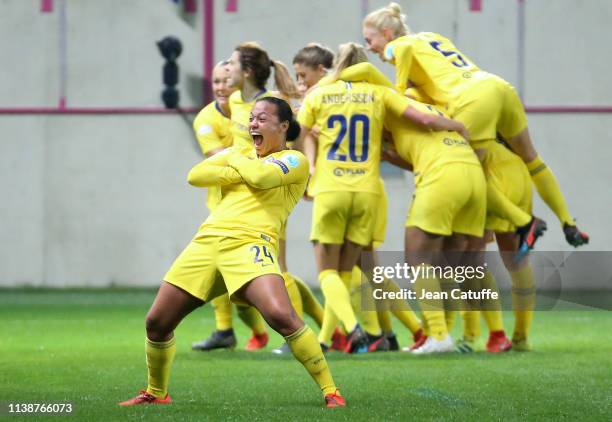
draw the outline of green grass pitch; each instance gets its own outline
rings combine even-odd
[[[169,406],[147,406],[120,408],[117,402],[133,397],[146,383],[146,368],[144,360],[144,316],[156,293],[152,290],[0,290],[0,319],[2,323],[2,339],[0,343],[0,388],[1,418],[7,420],[65,419],[57,416],[7,416],[7,403],[73,403],[75,413],[66,420],[285,420],[408,420],[412,419],[463,420],[609,420],[612,413],[612,313],[605,311],[552,311],[536,313],[532,338],[535,352],[492,355],[483,352],[473,354],[418,357],[402,353],[383,353],[355,356],[332,353],[327,356],[335,379],[349,403],[346,409],[325,410],[318,389],[305,371],[291,356],[277,357],[268,350],[280,344],[280,337],[273,334],[267,350],[253,353],[241,351],[191,352],[190,343],[208,335],[213,330],[213,315],[210,305],[198,310],[188,317],[177,330],[177,354],[171,373],[170,393],[175,403]],[[236,317],[235,322],[242,348],[249,334]],[[403,344],[408,342],[407,331],[393,322]],[[512,327],[512,314],[505,314],[506,327]]]

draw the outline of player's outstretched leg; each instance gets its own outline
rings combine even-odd
[[[517,135],[509,138],[508,142],[514,152],[518,154],[526,165],[528,169],[534,185],[535,185],[539,195],[547,205],[556,215],[560,222],[563,229],[566,240],[572,246],[577,247],[588,243],[590,237],[585,233],[580,231],[576,226],[574,219],[571,215],[559,184],[554,174],[538,154],[534,146],[527,127]]]
[[[322,391],[327,407],[337,407],[346,405],[335,384],[321,348],[314,333],[297,315],[291,304],[283,279],[277,274],[267,274],[254,279],[242,290],[242,294],[245,299],[259,310],[266,321],[272,328],[284,337],[294,356],[306,369]]]
[[[172,401],[168,393],[168,385],[171,367],[176,351],[176,346],[174,336],[174,330],[183,318],[195,309],[202,305],[202,301],[169,283],[163,282],[160,287],[157,296],[146,317],[146,331],[147,337],[145,345],[146,359],[148,370],[148,386],[132,399],[118,403],[122,406],[128,406],[144,404],[168,404]]]
[[[510,274],[512,281],[512,304],[515,317],[515,326],[512,341],[512,350],[519,351],[527,351],[531,350],[528,338],[533,319],[536,300],[534,276],[532,270],[528,257],[524,258],[518,262],[508,256],[507,251],[512,250],[517,239],[511,234],[496,234],[497,243],[500,250],[504,264]]]

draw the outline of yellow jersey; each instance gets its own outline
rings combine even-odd
[[[412,164],[415,175],[421,174],[440,165],[452,162],[460,162],[480,165],[477,157],[468,144],[458,133],[445,131],[441,132],[434,132],[420,126],[409,120],[393,114],[388,114],[384,123],[385,128],[392,134],[397,152],[406,161]],[[377,68],[368,62],[364,62],[348,68],[341,72],[340,77],[344,80],[363,81],[388,87],[392,84]],[[426,113],[433,113],[448,117],[431,105],[409,98],[409,105],[419,111]]]
[[[457,90],[461,88],[464,83],[469,81],[479,69],[469,58],[459,51],[450,40],[438,34],[429,32],[423,32],[400,37],[388,43],[384,49],[384,58],[396,67],[396,87],[399,92],[405,92],[410,85],[423,92],[437,105],[446,107],[453,102],[458,94]]]
[[[196,116],[193,122],[193,129],[197,138],[198,142],[203,154],[206,156],[213,150],[226,148],[232,145],[232,139],[230,131],[230,120],[223,112],[218,103],[215,100],[203,108]]]
[[[460,162],[470,164],[481,165],[469,142],[456,132],[448,131],[433,132],[406,119],[389,114],[385,120],[385,126],[392,134],[396,149],[401,158],[413,165],[413,171],[416,177],[436,167],[449,163]],[[420,103],[409,98],[410,106],[422,112],[444,115],[432,106]]]
[[[299,151],[285,150],[271,154],[265,157],[258,158],[255,153],[233,146],[205,160],[191,170],[189,180],[196,180],[195,186],[221,186],[223,192],[222,199],[201,226],[195,238],[210,235],[230,237],[240,237],[249,236],[268,241],[274,245],[278,244],[278,239],[281,226],[304,193],[309,175],[307,159]]]
[[[318,139],[317,155],[315,167],[314,184],[308,191],[313,195],[323,192],[343,191],[380,193],[379,181],[380,175],[380,157],[383,122],[388,111],[399,116],[409,107],[409,99],[400,95],[392,89],[364,82],[351,82],[339,80],[328,85],[318,87],[306,96],[298,114],[298,122],[307,128],[318,127],[320,132]]]
[[[229,147],[232,143],[232,137],[230,131],[230,120],[223,112],[218,103],[215,100],[203,108],[196,116],[193,122],[193,129],[202,152],[205,157],[212,151]],[[206,203],[207,209],[212,210],[221,199],[221,191],[219,187],[212,186],[208,188]]]
[[[229,103],[231,114],[231,122],[230,129],[233,140],[233,145],[242,148],[253,149],[252,139],[248,130],[250,114],[252,107],[257,99],[275,95],[272,93],[264,89],[257,93],[250,101],[246,102],[242,99],[241,93],[239,90],[232,93],[229,98]]]

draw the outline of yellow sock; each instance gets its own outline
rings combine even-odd
[[[454,323],[456,319],[457,311],[451,310],[446,310],[445,313],[445,320],[448,332],[451,332],[454,325]]]
[[[221,331],[228,330],[233,328],[232,317],[232,306],[228,294],[224,294],[213,299],[212,304],[214,311],[216,326],[216,330]]]
[[[378,318],[378,314],[376,310],[376,304],[373,298],[371,286],[368,281],[362,278],[362,273],[358,266],[354,266],[352,273],[348,273],[350,276],[352,304],[356,314],[360,315],[364,331],[373,336],[380,336],[382,333]],[[347,273],[341,272],[341,278],[347,277]]]
[[[421,312],[422,320],[421,318],[422,324],[423,335],[427,336],[431,335],[430,334],[429,326],[425,317]]]
[[[533,318],[533,311],[536,299],[535,294],[535,287],[532,269],[530,263],[519,270],[510,272],[512,280],[512,300],[515,317],[515,325],[513,339],[521,340],[527,338],[529,333]]]
[[[283,272],[282,274],[289,297],[292,304],[297,315],[303,320],[303,309],[301,296],[298,288],[291,274],[287,272]]]
[[[357,324],[357,320],[351,305],[351,301],[349,292],[336,270],[329,269],[322,271],[319,275],[319,279],[326,303],[326,306],[330,306],[331,310],[336,316],[348,332],[352,331]]]
[[[449,334],[446,326],[444,306],[443,300],[439,297],[441,290],[440,283],[438,279],[434,277],[427,277],[419,276],[414,283],[414,287],[424,318],[427,322],[429,330],[429,335],[438,340],[442,340]],[[420,299],[424,291],[434,296],[431,298]],[[422,266],[422,270],[426,274],[431,271],[428,266]]]
[[[387,310],[383,310],[381,311],[377,311],[378,319],[380,327],[384,335],[392,334],[393,330],[391,318],[391,312]]]
[[[306,369],[320,388],[324,395],[330,393],[334,393],[337,389],[320,346],[314,333],[306,324],[305,326],[285,338],[294,356]]]
[[[254,334],[259,335],[266,333],[265,322],[263,318],[257,309],[253,307],[249,306],[237,306],[237,311],[238,315],[243,322],[252,330]]]
[[[480,313],[482,301],[480,300],[454,300],[455,304],[461,309],[461,316],[463,320],[463,339],[469,341],[473,341],[479,337],[481,333],[480,324]],[[466,292],[477,292],[482,291],[482,286],[481,279],[476,277],[467,277],[460,286]]]
[[[389,308],[395,317],[414,334],[416,332],[421,328],[421,322],[407,301],[389,300]],[[383,290],[391,292],[400,292],[400,287],[393,281],[385,278],[383,285]]]
[[[461,311],[462,318],[464,322],[463,338],[469,341],[473,341],[481,336],[481,332],[480,323],[480,311],[472,310]]]
[[[336,316],[333,312],[330,306],[327,303],[324,308],[324,315],[323,320],[319,334],[318,339],[320,343],[325,345],[330,346],[331,344],[333,333],[339,322],[338,318]]]
[[[538,155],[536,159],[526,164],[532,179],[541,198],[556,215],[562,224],[574,224],[574,220],[570,214],[566,203],[557,180],[550,168],[545,164]]]
[[[445,292],[448,299],[443,301],[444,305],[444,313],[446,326],[448,333],[452,331],[457,316],[457,312],[462,309],[462,301],[459,299],[452,299],[451,295],[451,291],[459,287],[459,286],[455,280],[451,278],[443,278],[439,279],[441,291]]]
[[[487,212],[511,222],[514,226],[519,227],[528,224],[531,220],[532,216],[524,211],[511,201],[491,183],[487,183]]]
[[[489,289],[494,292],[498,292],[498,299],[486,299],[482,301],[482,315],[486,323],[489,332],[504,331],[501,307],[501,302],[495,278],[489,271],[485,271],[484,276],[481,280],[482,289]]]
[[[292,274],[292,277],[299,291],[301,297],[303,308],[303,312],[311,317],[316,323],[320,328],[323,323],[324,310],[322,305],[314,295],[310,287],[303,281],[298,277]]]
[[[352,271],[339,271],[338,274],[340,278],[345,286],[349,292],[352,288],[353,286],[353,279],[356,279],[357,275],[356,275],[354,270]]]
[[[171,366],[176,352],[175,337],[165,342],[156,342],[146,339],[145,346],[146,359],[148,370],[148,383],[147,392],[152,395],[158,398],[165,398],[168,393],[167,389],[169,380]]]

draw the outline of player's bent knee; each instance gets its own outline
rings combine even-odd
[[[269,308],[262,312],[266,320],[273,329],[283,336],[287,336],[294,332],[301,327],[302,323],[292,307],[282,306],[273,303]]]
[[[172,330],[167,323],[163,319],[156,315],[152,314],[147,314],[145,321],[145,325],[148,339],[154,341],[165,341]]]

